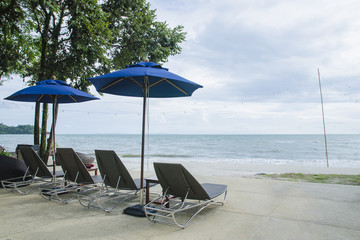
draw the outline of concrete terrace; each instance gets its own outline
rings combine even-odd
[[[110,213],[94,208],[89,209],[83,207],[75,200],[65,205],[43,199],[37,192],[24,196],[14,192],[10,192],[0,189],[0,239],[7,239],[157,239],[217,239],[258,240],[263,239],[270,240],[307,239],[311,240],[348,239],[360,240],[360,187],[340,185],[288,182],[284,181],[257,179],[246,177],[222,176],[196,176],[200,182],[211,182],[228,184],[228,197],[225,206],[211,206],[195,217],[185,229],[180,229],[174,226],[153,223],[144,218],[139,218],[122,214],[122,210],[126,207],[137,203],[138,199],[120,205]],[[160,191],[159,186],[151,191]]]

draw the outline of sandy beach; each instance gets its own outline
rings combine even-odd
[[[257,173],[273,173],[292,172],[317,173],[360,174],[360,169],[349,169],[310,167],[266,165],[238,165],[222,166],[218,164],[208,164],[188,163],[184,166],[201,182],[223,183],[228,185],[228,198],[224,206],[213,206],[208,208],[193,219],[185,229],[180,229],[174,226],[153,223],[144,218],[140,218],[122,214],[123,209],[138,202],[138,198],[119,205],[110,214],[98,209],[82,207],[76,200],[64,205],[57,202],[45,200],[37,191],[25,196],[14,192],[10,192],[0,189],[0,210],[1,214],[0,233],[0,239],[250,239],[318,239],[360,239],[360,187],[356,186],[282,181],[256,178]],[[132,166],[128,166],[133,176],[137,177],[139,173]],[[151,169],[146,172],[146,176],[155,176]],[[160,192],[160,187],[156,186],[150,192]]]

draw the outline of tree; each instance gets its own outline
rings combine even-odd
[[[177,26],[174,28],[169,28],[166,22],[160,22],[156,21],[156,17],[155,10],[150,10],[150,4],[142,0],[128,1],[109,0],[103,4],[103,10],[109,14],[109,28],[112,32],[112,39],[110,39],[111,47],[109,53],[111,61],[109,66],[113,69],[122,68],[129,64],[132,64],[147,58],[151,61],[160,63],[165,62],[170,55],[174,55],[180,53],[181,49],[179,45],[185,38],[185,33],[182,32],[183,26]]]
[[[33,132],[33,126],[29,125],[19,125],[16,127],[8,126],[2,123],[0,123],[0,134],[32,134]]]
[[[18,66],[18,58],[20,57],[20,53],[19,48],[20,44],[16,44],[17,39],[22,39],[24,31],[21,26],[25,18],[24,13],[17,2],[13,0],[5,0],[0,2],[0,26],[1,30],[0,41],[0,79],[5,74],[10,74],[16,71]]]
[[[4,52],[4,58],[11,57],[8,64],[0,69],[4,74],[17,73],[26,78],[29,85],[52,76],[70,82],[73,87],[87,92],[90,84],[86,79],[93,76],[107,73],[113,70],[123,68],[128,64],[132,64],[146,58],[152,61],[161,63],[166,62],[168,57],[182,52],[179,45],[185,38],[182,25],[174,28],[168,27],[167,23],[156,21],[156,11],[150,9],[150,4],[143,0],[53,0],[6,0],[1,2],[1,23],[9,24],[9,27],[0,29],[2,34],[7,34],[7,43],[21,50]],[[42,130],[40,148],[40,152],[43,159],[47,159],[49,151],[45,148],[46,140],[47,104],[43,104]],[[36,107],[34,130],[35,132],[34,141],[36,141],[37,129],[40,112],[40,106],[38,103]],[[47,145],[51,145],[51,137],[49,137]]]
[[[30,50],[31,38],[29,35],[31,27],[26,20],[26,14],[21,5],[21,1],[11,0],[2,0],[0,3],[0,57],[0,86],[3,81],[3,77],[9,77],[9,75],[15,73],[20,74],[24,73],[26,63],[32,60],[34,56]]]

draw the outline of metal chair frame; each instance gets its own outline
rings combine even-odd
[[[69,203],[71,201],[77,197],[77,194],[80,194],[89,191],[93,191],[97,189],[98,185],[95,183],[88,183],[90,184],[82,183],[80,184],[76,182],[79,174],[79,172],[78,171],[75,180],[75,182],[71,182],[64,180],[64,183],[62,187],[58,187],[46,189],[44,189],[40,192],[41,196],[48,200],[55,200],[65,204]],[[72,194],[68,198],[60,197],[64,194],[68,193]],[[67,173],[65,170],[65,174],[64,179]]]
[[[34,175],[31,175],[29,169],[31,167],[27,167],[25,174],[21,177],[14,178],[2,180],[1,182],[4,189],[11,192],[16,191],[24,195],[28,194],[37,189],[44,189],[52,185],[53,186],[57,186],[62,184],[64,180],[64,178],[63,177],[60,181],[58,178],[55,178],[55,182],[53,177],[41,177],[37,176],[39,170],[39,166],[36,171]],[[37,183],[40,185],[33,185]],[[27,188],[25,187],[30,186]]]
[[[195,200],[187,198],[190,191],[190,189],[188,190],[184,199],[167,194],[168,190],[167,188],[164,194],[158,198],[153,200],[145,206],[145,212],[146,216],[150,221],[176,225],[181,228],[185,228],[192,219],[204,209],[209,206],[215,204],[224,205],[226,201],[227,191],[224,192],[224,197],[222,201],[218,201],[213,199],[205,200]],[[180,223],[177,219],[177,215],[196,208],[199,208],[190,217]],[[160,205],[158,204],[160,201]]]
[[[95,194],[86,192],[82,192],[77,194],[78,200],[81,205],[88,208],[92,207],[101,209],[109,213],[117,206],[123,202],[132,198],[136,196],[139,190],[127,190],[131,192],[123,192],[126,190],[118,188],[121,178],[119,175],[116,187],[112,188],[106,185],[105,186],[106,173],[104,176],[102,185]],[[113,204],[108,208],[107,206],[109,202]]]
[[[225,203],[227,194],[227,186],[222,184],[216,184],[208,183],[200,184],[181,164],[173,163],[158,163],[154,162],[154,169],[160,184],[162,186],[163,192],[162,196],[145,205],[145,214],[150,221],[163,223],[174,224],[181,228],[185,228],[192,219],[204,209],[209,206],[215,204],[223,205]],[[184,213],[186,220],[181,219],[178,217],[180,213]],[[196,210],[192,215],[186,216],[191,209]],[[217,200],[224,194],[224,199],[221,201]],[[160,203],[160,205],[156,205],[156,203]]]

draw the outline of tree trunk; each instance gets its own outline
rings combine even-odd
[[[43,160],[46,165],[48,160],[46,157],[46,140],[47,128],[48,110],[48,105],[47,103],[43,103],[42,123],[41,133],[40,150],[40,156],[42,160]]]
[[[39,145],[40,141],[40,126],[39,128],[40,120],[40,103],[38,102],[36,102],[35,107],[35,111],[34,128],[34,145]]]
[[[45,10],[44,13],[44,18],[45,16],[43,27],[41,34],[41,53],[40,64],[39,81],[44,80],[46,79],[47,73],[47,64],[46,66],[47,57],[46,53],[47,53],[48,44],[49,36],[48,37],[50,22],[51,21],[52,11],[48,12]],[[40,156],[46,165],[48,161],[47,155],[48,156],[46,145],[46,141],[48,112],[48,105],[47,103],[43,103],[42,124],[41,130],[40,149]],[[44,9],[47,9],[46,8],[43,1],[40,1],[40,6]]]
[[[52,144],[56,144],[56,140],[55,139],[55,143],[52,143],[53,137],[52,138],[53,130],[53,126],[55,129],[57,120],[58,112],[58,106],[60,105],[56,104],[55,109],[55,116],[52,117],[54,117],[53,122],[54,120],[54,127],[53,125],[51,126],[50,135],[48,139],[47,140],[47,145],[46,149],[45,158],[48,159],[50,154],[53,150],[53,146]]]

